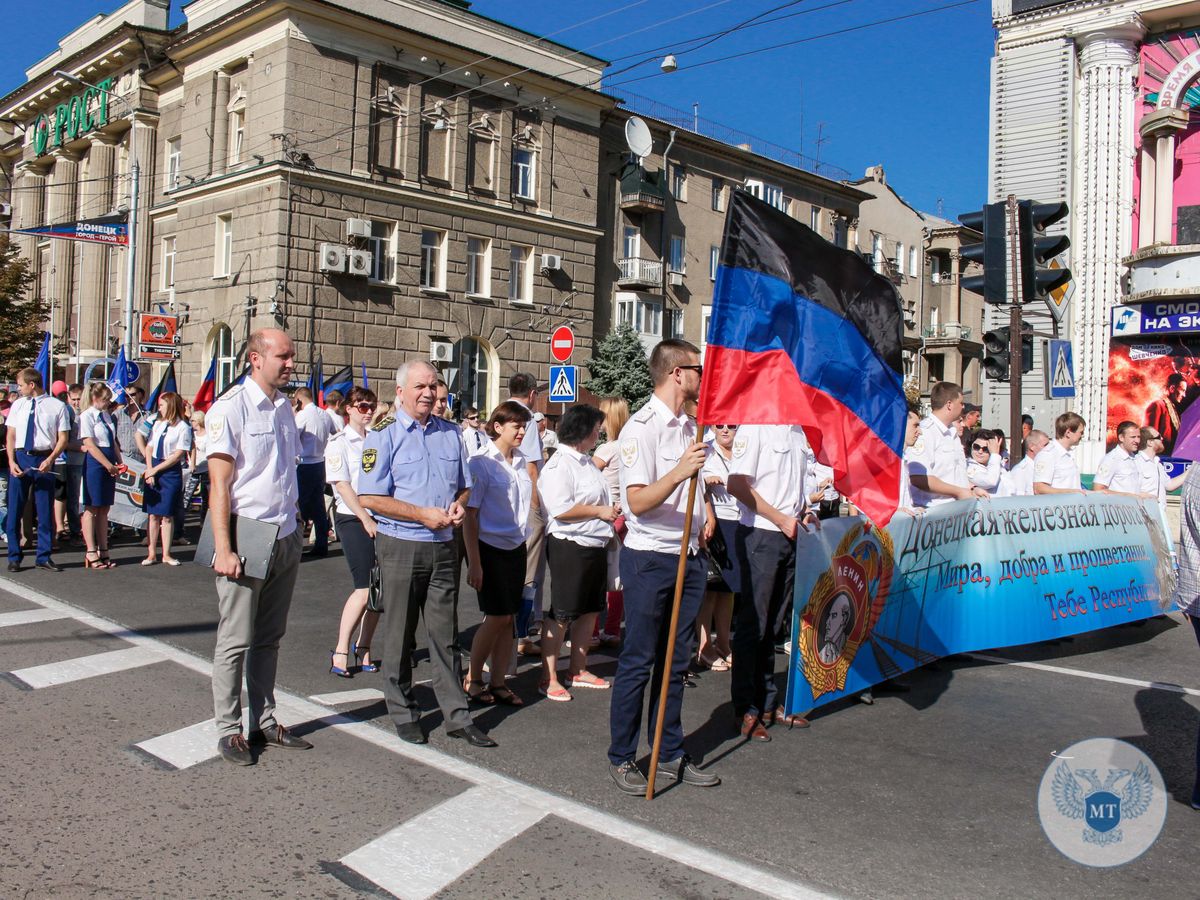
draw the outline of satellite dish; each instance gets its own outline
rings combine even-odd
[[[625,134],[627,145],[631,152],[641,160],[650,155],[652,151],[652,138],[649,128],[641,118],[631,117],[627,122],[625,128]]]

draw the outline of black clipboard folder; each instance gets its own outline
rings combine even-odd
[[[278,525],[233,514],[231,518],[230,536],[233,550],[240,558],[244,577],[266,579],[273,561],[279,529]],[[216,551],[212,525],[212,512],[205,518],[194,558],[196,562],[212,569],[215,560]]]

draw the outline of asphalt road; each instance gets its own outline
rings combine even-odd
[[[0,896],[183,897],[243,894],[258,896],[721,897],[753,896],[986,897],[1195,896],[1200,867],[1193,846],[1200,815],[1189,808],[1200,707],[1196,639],[1176,615],[1064,641],[990,654],[1016,663],[958,656],[906,677],[912,691],[821,711],[807,730],[774,730],[771,744],[747,744],[733,736],[727,674],[704,673],[687,695],[684,712],[691,753],[724,779],[714,790],[672,786],[651,803],[617,793],[606,772],[607,694],[581,691],[566,705],[537,697],[535,672],[526,667],[515,683],[528,707],[485,709],[476,719],[501,745],[484,751],[446,740],[431,694],[422,687],[430,747],[413,749],[394,738],[381,700],[333,693],[380,689],[380,675],[336,679],[326,669],[349,578],[340,554],[304,563],[280,660],[281,718],[317,744],[310,753],[267,750],[254,768],[238,769],[214,758],[201,724],[212,715],[207,668],[213,648],[216,606],[211,580],[199,566],[140,568],[141,547],[116,547],[119,569],[84,571],[79,553],[60,553],[64,574],[28,571],[0,578],[0,671],[12,673],[0,686],[6,801],[0,811],[8,851],[0,859]],[[1090,737],[1122,737],[1144,750],[1158,766],[1172,797],[1163,832],[1145,855],[1118,869],[1089,869],[1058,854],[1037,821],[1036,791],[1053,751]],[[478,620],[473,591],[465,589],[460,613],[467,636]],[[616,663],[602,659],[592,668],[610,676]]]

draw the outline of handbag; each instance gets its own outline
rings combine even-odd
[[[724,580],[723,570],[731,568],[731,557],[722,532],[718,526],[713,531],[712,535],[706,543],[709,577],[714,580]]]
[[[379,566],[375,565],[372,569],[368,591],[367,610],[376,613],[381,613],[385,610],[382,605],[381,586],[381,575]]]

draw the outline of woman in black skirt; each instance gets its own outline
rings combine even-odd
[[[552,603],[542,644],[544,673],[539,690],[547,699],[563,702],[573,699],[568,687],[607,690],[611,683],[587,670],[587,652],[597,614],[604,608],[606,595],[608,545],[614,534],[613,523],[621,511],[613,502],[605,478],[588,455],[596,446],[605,414],[591,405],[577,404],[568,409],[560,421],[558,429],[559,449],[539,474],[538,489],[547,517],[547,549],[551,578]],[[572,652],[565,686],[557,674],[557,655],[569,627]]]
[[[370,513],[361,506],[357,493],[365,433],[377,407],[377,397],[371,390],[354,386],[346,398],[347,421],[343,429],[328,440],[325,452],[325,481],[332,486],[336,500],[335,526],[352,579],[353,589],[343,607],[335,649],[331,652],[330,673],[345,678],[353,677],[354,670],[367,673],[378,672],[381,659],[371,654],[371,644],[380,613],[367,611],[371,574],[376,563],[374,544],[376,524]],[[355,628],[359,629],[357,643],[351,643]]]
[[[513,616],[520,611],[525,578],[527,523],[533,490],[526,459],[519,450],[532,414],[516,401],[506,401],[495,408],[486,428],[493,440],[469,459],[472,481],[463,528],[464,545],[468,566],[467,583],[478,592],[480,611],[485,615],[472,641],[469,672],[463,687],[471,700],[487,704],[496,702],[519,707],[524,702],[505,684],[513,648]],[[490,683],[483,683],[483,665],[489,666]]]

